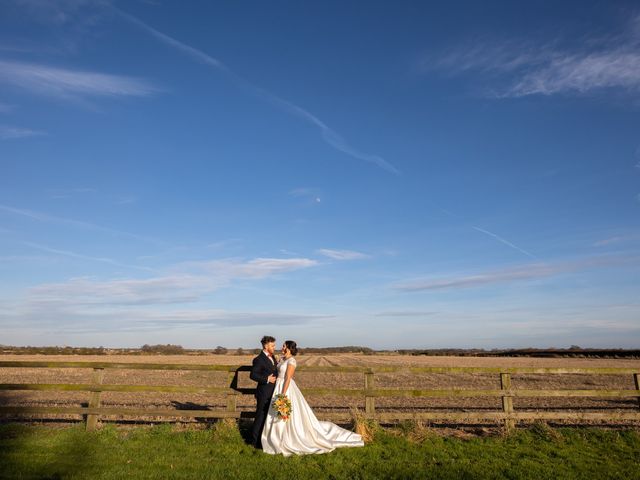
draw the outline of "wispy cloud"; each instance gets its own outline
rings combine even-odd
[[[107,333],[154,332],[176,329],[184,330],[189,329],[192,333],[212,327],[236,328],[234,327],[292,326],[310,324],[333,317],[332,315],[299,313],[278,311],[235,311],[211,308],[191,309],[171,309],[169,305],[164,305],[159,308],[142,308],[135,306],[124,308],[99,310],[94,308],[69,309],[59,305],[27,304],[18,306],[1,305],[0,322],[4,327],[36,328],[41,329],[50,327],[66,336],[76,333],[95,334]]]
[[[54,305],[74,308],[96,305],[108,306],[169,304],[197,302],[207,295],[221,288],[228,287],[236,280],[260,280],[277,275],[317,265],[316,261],[303,258],[286,259],[270,258],[257,258],[250,260],[235,260],[231,259],[202,262],[187,262],[175,265],[162,274],[148,278],[131,278],[107,280],[100,280],[89,278],[74,278],[64,282],[44,284],[33,287],[28,290],[29,305]],[[29,246],[52,253],[124,266],[109,259],[96,258],[28,243]]]
[[[303,187],[299,187],[301,188],[296,188],[289,191],[289,195],[293,197],[298,198],[304,199],[311,203],[316,204],[321,203],[321,194],[319,189],[315,188]]]
[[[519,247],[510,242],[496,234],[476,226],[471,227],[476,230],[492,237],[504,244],[528,256],[532,258],[536,258],[534,255]]]
[[[322,249],[318,249],[317,253],[336,260],[355,260],[369,258],[369,255],[360,252],[348,250]]]
[[[13,2],[24,9],[30,14],[40,21],[57,25],[63,25],[81,20],[86,23],[92,23],[96,17],[95,8],[111,3],[107,0],[13,0]]]
[[[115,204],[120,205],[127,205],[135,203],[137,201],[137,197],[133,195],[117,195],[114,200]]]
[[[190,310],[167,312],[154,312],[142,316],[137,323],[143,322],[143,325],[150,327],[162,327],[209,326],[239,327],[268,325],[275,326],[301,325],[334,317],[330,315],[316,314],[304,314],[284,312],[237,312],[221,310],[205,309],[203,310]]]
[[[618,89],[636,94],[640,91],[640,41],[640,16],[635,16],[620,35],[604,39],[593,38],[582,41],[580,47],[562,47],[562,41],[557,41],[544,44],[514,40],[499,43],[485,42],[476,42],[466,48],[457,48],[439,56],[429,56],[422,61],[422,71],[442,70],[456,74],[475,72],[493,80],[502,81],[502,85],[492,90],[492,95],[499,97],[520,97],[529,95],[582,94],[605,89]]]
[[[209,249],[213,249],[217,250],[225,248],[235,247],[239,247],[243,242],[243,238],[227,238],[229,239],[220,240],[209,243],[204,247]]]
[[[640,257],[616,256],[598,256],[572,261],[552,263],[534,263],[501,270],[491,271],[483,273],[446,278],[439,278],[419,279],[395,284],[394,289],[406,292],[469,288],[501,283],[509,283],[517,281],[523,281],[555,276],[595,268],[602,268],[614,266],[620,266],[635,265],[640,261]]]
[[[0,102],[0,113],[8,113],[12,111],[13,110],[13,106],[5,103]]]
[[[434,311],[420,311],[403,310],[399,311],[385,311],[373,314],[378,317],[421,317],[433,315],[439,312]]]
[[[319,130],[324,141],[335,149],[349,156],[375,165],[387,171],[396,175],[400,173],[397,168],[380,156],[363,152],[353,147],[338,133],[312,113],[290,101],[280,97],[252,83],[240,76],[219,60],[205,53],[155,29],[133,16],[113,6],[113,10],[123,18],[160,41],[199,62],[222,72],[230,77],[237,84],[259,97],[291,115],[297,117],[314,126]]]
[[[640,240],[640,233],[630,233],[632,234],[614,236],[594,242],[591,246],[598,247],[602,247],[614,244],[630,242],[636,240]]]
[[[6,213],[27,218],[36,221],[70,226],[72,227],[101,232],[116,236],[127,237],[158,244],[163,242],[151,238],[94,224],[87,222],[61,217],[59,217],[27,209],[22,209],[0,204],[0,213]]]
[[[148,305],[181,303],[197,301],[203,295],[220,287],[221,283],[205,277],[186,274],[175,274],[143,279],[120,279],[105,281],[100,281],[88,278],[75,278],[65,282],[45,284],[30,288],[28,292],[29,305],[54,305],[72,308],[83,307],[90,305],[120,306],[125,305]]]
[[[74,188],[62,188],[48,189],[47,192],[52,199],[60,199],[71,198],[77,195],[82,195],[96,193],[97,191],[96,189],[87,187],[76,187]]]
[[[106,96],[110,97],[125,96],[147,96],[158,92],[159,90],[147,81],[131,77],[53,67],[44,65],[0,60],[0,82],[38,94],[65,99],[75,99],[93,96]]]
[[[68,257],[96,262],[105,263],[112,265],[129,269],[134,269],[148,271],[154,271],[153,269],[146,267],[125,264],[106,257],[96,257],[78,253],[72,251],[56,249],[43,245],[31,242],[23,242],[26,246],[46,252]]]
[[[219,260],[195,262],[186,262],[178,265],[178,268],[185,268],[202,271],[211,274],[219,275],[230,278],[244,278],[257,279],[281,273],[317,266],[318,262],[315,260],[304,258],[257,258],[249,261],[223,260]]]
[[[98,189],[87,187],[76,187],[74,188],[55,188],[47,189],[46,191],[50,198],[58,200],[63,199],[68,199],[81,196],[89,196],[89,195],[97,197],[100,192]],[[127,194],[120,194],[106,193],[102,192],[100,196],[100,200],[106,200],[111,203],[117,205],[127,205],[136,203],[138,199],[135,195]]]
[[[19,139],[45,135],[45,133],[43,132],[25,128],[15,127],[4,125],[0,125],[0,140]]]
[[[504,95],[516,97],[537,94],[549,95],[559,93],[586,93],[592,90],[610,88],[621,88],[636,93],[640,86],[640,53],[626,51],[622,49],[613,50],[594,53],[581,53],[573,54],[561,52],[552,54],[555,58],[546,65],[536,70],[524,74]]]

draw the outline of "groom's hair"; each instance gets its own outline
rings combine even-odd
[[[264,348],[266,344],[271,342],[275,342],[276,339],[274,337],[270,336],[263,336],[261,340],[261,343],[263,347]]]

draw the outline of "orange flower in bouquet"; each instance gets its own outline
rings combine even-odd
[[[275,397],[272,405],[275,411],[278,418],[286,421],[290,418],[292,411],[292,407],[290,399],[284,394],[277,394]]]

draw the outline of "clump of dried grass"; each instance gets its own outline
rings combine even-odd
[[[365,416],[361,411],[356,408],[352,408],[351,410],[353,426],[353,430],[360,435],[365,443],[369,443],[373,441],[377,432],[381,429],[376,421]]]
[[[408,435],[409,440],[415,443],[422,443],[430,438],[432,438],[436,435],[431,427],[425,422],[420,420],[412,421],[413,426]]]
[[[215,422],[212,427],[212,433],[215,438],[222,439],[226,439],[234,437],[239,434],[239,430],[238,425],[235,419],[231,418],[223,418]]]
[[[535,421],[531,428],[531,431],[538,436],[546,440],[560,442],[564,440],[562,433],[549,425],[545,421],[539,420]]]
[[[399,423],[396,429],[397,434],[406,438],[413,443],[422,443],[426,440],[438,436],[434,429],[430,427],[429,423],[417,419],[415,420],[409,420]]]

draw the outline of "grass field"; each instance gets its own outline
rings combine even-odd
[[[362,448],[340,449],[328,454],[295,457],[270,456],[247,445],[236,425],[222,422],[208,429],[178,429],[169,425],[128,429],[110,426],[89,434],[80,427],[63,428],[17,425],[0,425],[0,479],[110,479],[123,478],[148,479],[187,478],[191,479],[222,478],[244,479],[395,478],[487,478],[530,479],[559,478],[640,479],[640,432],[631,430],[571,429],[551,429],[543,425],[502,436],[461,438],[441,436],[419,425],[406,424],[395,429],[378,430],[373,441]]]

